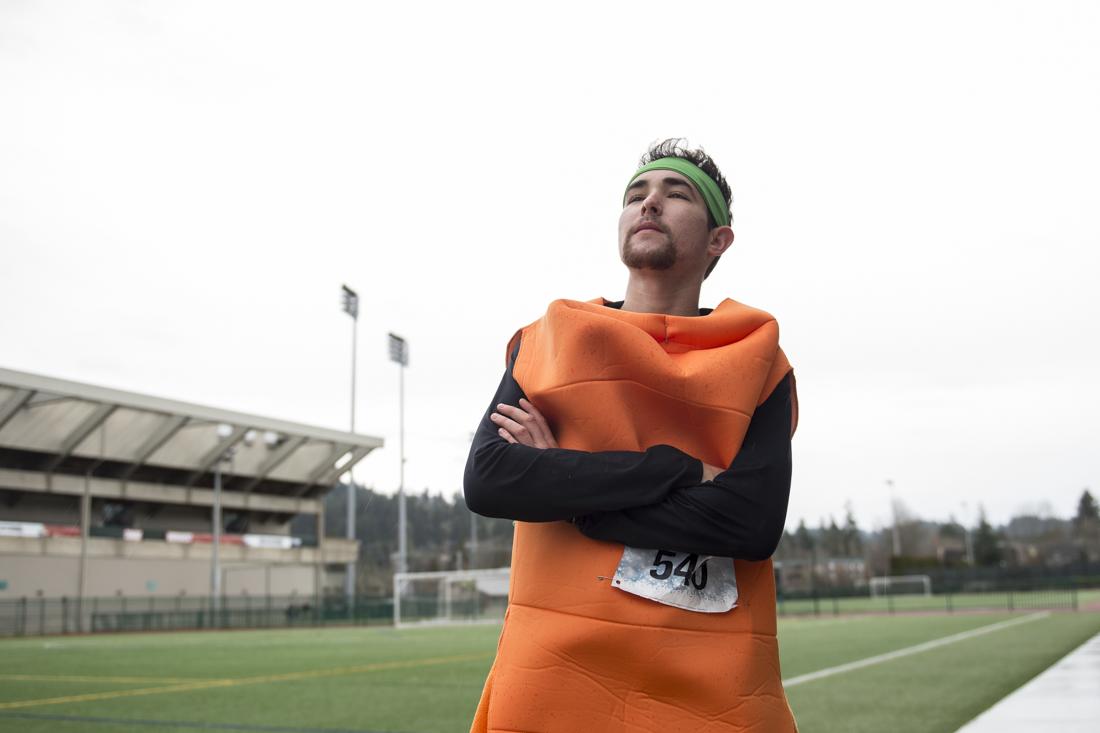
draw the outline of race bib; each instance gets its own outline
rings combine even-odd
[[[626,547],[612,581],[613,587],[660,603],[695,612],[710,613],[722,613],[734,609],[738,597],[733,558],[711,556],[664,550],[654,550]]]

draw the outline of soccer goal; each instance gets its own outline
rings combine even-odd
[[[394,573],[394,626],[401,627],[420,625],[444,625],[474,623],[497,623],[503,620],[508,598],[510,568],[452,571]]]
[[[932,595],[931,586],[931,578],[927,575],[904,575],[902,576],[882,576],[872,577],[869,582],[870,592],[872,598],[890,595],[913,594],[928,596]]]

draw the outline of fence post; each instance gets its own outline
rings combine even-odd
[[[46,635],[45,620],[45,606],[46,600],[44,596],[39,596],[39,635]]]
[[[1007,602],[1008,610],[1014,610],[1014,600],[1013,591],[1009,590],[1007,596]]]
[[[946,609],[948,613],[953,613],[953,607],[952,600],[950,592],[945,593],[945,601]]]
[[[887,588],[888,611],[890,615],[894,615],[894,607],[893,596]]]
[[[1076,585],[1071,588],[1071,600],[1072,608],[1075,612],[1079,610],[1078,599],[1078,595]]]
[[[834,594],[832,598],[833,614],[835,616],[839,616],[839,608],[838,597]]]
[[[68,598],[66,596],[62,596],[61,600],[62,614],[62,633],[65,634],[69,633],[69,626],[68,622],[69,618]]]
[[[21,597],[18,602],[18,616],[17,614],[18,621],[17,625],[18,631],[18,635],[22,636],[26,635],[26,604],[27,600],[26,597]]]
[[[816,587],[813,591],[813,598],[812,596],[813,604],[813,613],[815,617],[819,616],[820,611],[819,608],[819,599]]]

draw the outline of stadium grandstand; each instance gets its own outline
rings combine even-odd
[[[356,561],[358,541],[324,537],[323,497],[349,469],[384,442],[380,438],[299,424],[0,368],[0,602],[22,599],[63,599],[79,610],[84,599],[100,597],[203,598],[219,587],[223,596],[296,596],[313,599],[342,582],[345,564]],[[316,516],[314,536],[291,536],[290,519],[301,514]],[[94,630],[87,607],[65,618],[67,630]]]

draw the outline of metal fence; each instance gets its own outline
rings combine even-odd
[[[106,632],[308,627],[330,625],[391,625],[394,619],[392,597],[357,597],[350,604],[343,595],[318,598],[306,596],[247,596],[223,597],[216,608],[209,597],[135,597],[115,596],[100,598],[25,598],[0,601],[0,637]],[[1100,589],[1056,588],[937,594],[895,594],[878,596],[826,593],[778,597],[777,609],[779,616],[792,617],[862,614],[947,613],[974,611],[1071,610],[1100,606]],[[402,601],[413,616],[436,614],[437,598],[411,598]]]
[[[1080,590],[1076,588],[1052,588],[1023,591],[1012,590],[966,593],[947,593],[931,595],[915,594],[889,594],[876,597],[865,595],[826,595],[810,594],[799,597],[782,597],[778,599],[777,609],[779,616],[805,616],[871,614],[978,612],[1033,610],[1079,610],[1083,604],[1100,601],[1100,591]]]
[[[393,603],[391,598],[359,597],[350,605],[344,597],[246,596],[224,597],[216,607],[210,597],[133,597],[119,596],[78,599],[66,598],[24,598],[0,601],[0,636],[18,636],[100,632],[318,626],[328,624],[383,625],[393,623]]]

